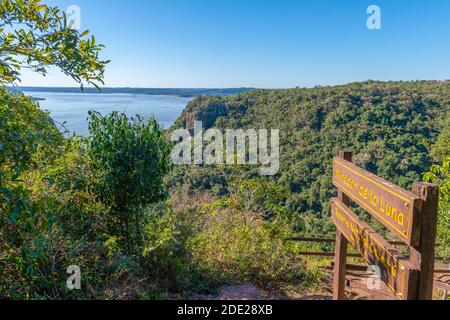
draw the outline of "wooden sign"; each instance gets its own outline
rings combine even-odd
[[[388,228],[403,241],[412,246],[418,245],[420,241],[421,212],[422,200],[417,196],[412,193],[395,186],[363,169],[339,157],[335,157],[333,165],[333,184],[377,219]]]
[[[418,277],[418,270],[405,257],[401,255],[385,240],[380,236],[369,226],[358,218],[358,216],[354,213],[343,203],[337,198],[332,198],[332,219],[338,229],[343,235],[365,259],[369,264],[378,266],[381,272],[380,276],[391,290],[399,297],[403,299],[415,299]]]

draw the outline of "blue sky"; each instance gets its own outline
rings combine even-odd
[[[241,87],[282,88],[340,84],[371,79],[388,80],[450,79],[450,0],[374,0],[370,1],[356,0],[335,1],[330,0],[177,0],[42,0],[46,3],[66,9],[70,5],[78,5],[81,10],[81,28],[90,30],[106,47],[102,54],[103,58],[112,60],[106,71],[106,87]],[[45,78],[24,71],[22,85],[49,86],[76,86],[74,82],[55,70],[51,70],[51,75]],[[368,5],[377,4],[381,9],[382,30],[369,30],[365,24],[369,16],[366,12]]]

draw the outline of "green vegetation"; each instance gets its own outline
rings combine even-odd
[[[26,68],[46,76],[49,66],[55,66],[81,84],[84,81],[95,86],[102,81],[105,65],[109,62],[99,60],[98,55],[103,46],[96,43],[94,35],[89,39],[83,39],[90,31],[85,31],[81,33],[71,28],[64,13],[55,7],[51,7],[41,4],[39,0],[0,0],[0,84],[7,85],[20,80],[20,69]]]
[[[232,200],[217,199],[217,204],[210,207],[207,201],[196,201],[182,193],[169,198],[163,179],[170,167],[168,162],[169,142],[154,119],[144,121],[138,116],[130,119],[116,112],[106,116],[91,111],[88,137],[65,138],[47,112],[41,110],[37,101],[20,93],[9,92],[5,86],[20,80],[20,70],[25,67],[45,75],[49,66],[56,66],[82,85],[101,83],[106,62],[99,60],[98,54],[102,46],[95,44],[95,39],[83,40],[87,32],[79,33],[68,26],[64,14],[37,1],[15,0],[1,0],[0,16],[9,29],[0,26],[1,85],[0,97],[0,299],[94,299],[167,298],[214,292],[219,285],[232,282],[251,281],[272,285],[281,280],[301,280],[304,276],[303,264],[290,253],[282,238],[291,231],[287,223],[266,223],[257,212],[237,208],[230,210],[221,207]],[[67,267],[78,264],[82,273],[82,290],[69,290],[66,285]],[[276,199],[270,200],[259,194],[275,208]],[[220,258],[208,249],[221,250]],[[238,189],[235,199],[242,199]]]
[[[436,251],[437,255],[443,257],[448,261],[450,257],[450,139],[449,141],[450,133],[450,126],[447,126],[439,137],[437,142],[432,149],[432,154],[434,155],[440,160],[442,164],[437,164],[432,166],[430,171],[424,175],[425,181],[437,184],[441,187],[440,188],[439,216],[437,230],[437,242],[441,244]]]
[[[284,284],[295,284],[301,287],[318,285],[324,274],[297,256],[305,247],[285,240],[292,235],[333,236],[334,228],[329,218],[329,199],[336,193],[331,181],[331,159],[340,149],[352,150],[357,164],[405,188],[423,178],[441,185],[439,232],[440,255],[449,257],[449,164],[450,82],[367,82],[334,87],[282,90],[257,90],[227,97],[199,97],[192,101],[174,126],[191,128],[194,119],[203,121],[206,128],[268,128],[281,129],[281,167],[278,176],[266,178],[259,177],[257,167],[247,166],[188,167],[178,166],[171,168],[168,157],[171,146],[165,134],[153,118],[146,121],[117,113],[103,116],[96,112],[90,112],[89,136],[65,138],[48,114],[32,98],[6,90],[6,85],[19,80],[21,68],[25,67],[44,74],[49,66],[56,66],[81,84],[101,84],[105,64],[98,57],[101,46],[95,44],[95,39],[83,40],[85,34],[69,29],[63,14],[34,0],[2,0],[0,6],[1,21],[18,27],[10,33],[0,24],[0,129],[0,299],[152,299],[194,297],[216,292],[220,285],[248,281],[270,290]],[[66,269],[72,265],[81,266],[82,290],[68,290]]]
[[[101,201],[110,205],[112,211],[109,223],[109,228],[113,234],[118,235],[121,242],[129,247],[134,242],[140,244],[143,215],[143,209],[150,204],[155,203],[164,198],[163,187],[163,178],[169,168],[169,146],[162,131],[155,119],[151,118],[146,122],[139,116],[130,120],[126,115],[114,112],[104,117],[96,112],[90,112],[89,127],[90,134],[88,152],[92,166],[95,172],[95,192]]]
[[[437,154],[448,153],[448,134],[441,136],[440,148],[436,148],[435,154],[430,154],[431,146],[437,141],[440,131],[449,126],[450,94],[450,81],[393,82],[387,83],[369,81],[334,87],[319,87],[311,89],[258,90],[230,97],[200,97],[190,103],[174,126],[192,128],[194,119],[203,121],[205,129],[212,127],[227,128],[263,128],[280,130],[281,159],[280,174],[269,179],[286,190],[285,200],[279,202],[287,216],[291,217],[295,230],[304,235],[334,236],[334,228],[329,218],[330,211],[329,200],[336,192],[331,183],[332,159],[339,151],[345,149],[353,152],[356,164],[409,190],[413,183],[422,180],[422,175],[434,164],[442,163],[442,159],[436,158]],[[199,167],[195,170],[179,167],[173,171],[169,180],[169,186],[176,189],[185,187],[191,192],[210,190],[214,195],[227,194],[226,183],[221,170],[214,167]],[[231,181],[234,177],[254,179],[258,176],[257,167],[225,167]]]

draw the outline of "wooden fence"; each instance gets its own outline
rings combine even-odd
[[[447,262],[447,268],[437,268],[434,270],[435,278],[433,285],[433,289],[439,289],[443,290],[443,299],[446,300],[447,298],[447,293],[450,292],[450,284],[448,280],[446,281],[442,279],[436,279],[436,277],[446,277],[450,276],[450,264],[448,264],[448,259],[444,257],[436,257],[435,260],[437,262]],[[324,243],[335,244],[336,239],[328,238],[297,237],[296,237],[286,238],[286,241],[302,242],[309,243]],[[324,257],[333,258],[333,260],[335,256],[335,252],[317,252],[306,251],[302,252],[298,252],[300,256],[313,257]],[[368,267],[364,265],[356,264],[350,264],[346,263],[346,271],[355,271],[364,272],[368,271]],[[406,246],[406,244],[400,241],[387,241],[393,246]],[[364,257],[360,254],[347,253],[347,257],[360,258]],[[334,270],[335,263],[331,262],[330,266],[325,266],[322,268],[329,270]],[[441,246],[437,242],[436,247]]]
[[[346,269],[362,268],[361,266],[347,265],[347,257],[363,257],[369,265],[378,267],[381,277],[386,284],[399,298],[407,300],[431,300],[433,295],[433,286],[448,291],[448,284],[434,281],[434,273],[448,274],[448,270],[439,269],[435,270],[435,261],[436,231],[439,191],[438,186],[424,183],[415,183],[411,192],[400,188],[353,164],[351,152],[340,152],[339,156],[333,159],[333,184],[338,188],[338,197],[331,200],[332,214],[332,219],[337,228],[336,239],[293,238],[289,240],[306,241],[318,241],[326,243],[335,243],[335,253],[301,253],[305,255],[329,256],[334,258],[334,272],[333,299],[339,300],[344,298],[345,280]],[[387,241],[368,225],[359,218],[350,208],[351,202],[360,206],[386,227],[397,237],[399,241]],[[409,256],[402,255],[394,246],[406,246],[409,252]],[[350,243],[359,254],[349,254],[347,250]]]

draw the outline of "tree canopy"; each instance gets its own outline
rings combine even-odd
[[[72,28],[67,19],[66,14],[56,7],[52,7],[42,4],[40,0],[1,0],[0,5],[0,85],[8,85],[20,81],[20,70],[24,68],[46,75],[50,66],[58,67],[63,73],[72,78],[81,85],[90,84],[97,86],[103,83],[103,75],[107,61],[103,61],[98,57],[103,45],[97,44],[94,36],[87,38],[89,31],[80,32]]]
[[[450,81],[382,82],[370,81],[339,86],[281,90],[257,90],[229,97],[199,97],[190,103],[172,128],[192,128],[193,119],[203,121],[204,128],[217,127],[222,129],[253,128],[280,129],[280,173],[271,179],[290,190],[283,204],[293,216],[300,217],[299,224],[304,227],[304,216],[321,217],[321,224],[303,230],[315,234],[323,231],[333,233],[334,229],[328,218],[330,213],[329,200],[336,192],[331,182],[332,158],[341,150],[353,151],[356,164],[406,189],[410,189],[413,183],[422,180],[422,175],[439,160],[432,155],[448,152],[448,133],[438,137],[442,141],[431,155],[430,150],[441,132],[449,127]],[[172,188],[187,186],[193,191],[210,191],[215,194],[226,193],[225,182],[218,168],[205,166],[193,170],[177,167],[168,183]],[[253,179],[258,176],[257,168],[245,166],[236,168],[227,168],[230,175]]]

